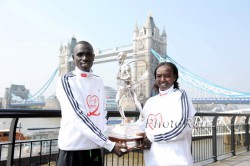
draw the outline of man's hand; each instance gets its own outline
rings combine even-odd
[[[145,133],[143,140],[142,147],[142,149],[147,150],[149,150],[151,148],[151,144],[152,144],[148,138],[147,137]]]
[[[128,153],[128,152],[127,148],[123,145],[119,143],[116,143],[113,149],[112,150],[113,154],[114,153],[119,157],[123,156],[124,154]]]

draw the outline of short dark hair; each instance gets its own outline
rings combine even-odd
[[[94,51],[92,45],[90,43],[86,41],[79,41],[76,45],[76,46],[80,44],[87,45],[89,45],[92,49],[94,53]]]
[[[89,42],[85,41],[79,41],[76,45],[80,44],[89,45],[92,47],[92,46]]]
[[[154,76],[156,80],[156,73],[158,68],[165,65],[170,66],[172,68],[174,76],[176,77],[176,80],[174,82],[174,88],[179,89],[179,83],[177,81],[179,77],[178,73],[178,69],[177,69],[176,65],[170,62],[161,62],[156,68],[154,72]],[[158,91],[159,88],[155,83],[153,88]]]

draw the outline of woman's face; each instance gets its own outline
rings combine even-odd
[[[161,66],[157,69],[156,74],[156,83],[161,91],[169,89],[174,83],[175,79],[176,81],[176,76],[175,76],[172,68],[168,65],[165,65]]]

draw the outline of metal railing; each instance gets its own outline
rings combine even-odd
[[[192,145],[192,153],[195,163],[210,162],[215,162],[223,158],[237,155],[237,154],[249,151],[249,118],[250,114],[222,113],[196,113],[196,119],[200,119],[194,125]],[[57,139],[26,140],[16,140],[15,136],[17,125],[19,118],[50,118],[61,117],[61,113],[60,110],[38,110],[0,109],[0,118],[12,118],[10,128],[9,141],[5,142],[0,142],[0,166],[5,165],[9,166],[16,165],[34,165],[34,163],[41,165],[47,162],[49,166],[52,161],[55,161],[58,153],[57,144]],[[103,161],[104,165],[144,165],[142,149],[127,154],[120,158],[104,149]],[[139,112],[135,111],[129,111],[125,113],[127,117],[133,117],[137,118],[139,116]],[[121,117],[118,111],[108,111],[108,117]],[[29,155],[27,156],[22,155],[21,150],[24,147],[29,147]],[[1,160],[1,156],[4,149],[8,152],[6,160]],[[32,149],[35,145],[40,145],[39,147],[38,154],[33,154]],[[228,124],[221,123],[221,118],[226,118],[230,121]],[[242,118],[244,123],[240,123],[237,119]],[[211,121],[202,122],[202,119],[208,119]]]
[[[206,124],[195,123],[193,133],[196,132],[200,134],[200,137],[193,137],[198,134],[193,134],[192,149],[192,153],[194,160],[194,162],[198,162],[207,161],[215,162],[221,159],[237,155],[244,152],[249,151],[249,118],[250,114],[232,113],[196,113],[196,120],[205,118],[210,119],[211,124],[208,123],[207,119]],[[241,118],[241,121],[235,120]],[[227,120],[227,124],[226,125],[225,120]]]
[[[12,109],[0,109],[0,118],[12,118],[9,134],[9,141],[10,142],[0,143],[0,148],[1,152],[0,153],[1,154],[3,147],[6,146],[8,147],[7,161],[0,161],[0,165],[5,164],[8,166],[13,166],[15,161],[15,165],[20,165],[21,161],[21,148],[24,142],[25,143],[30,143],[31,148],[30,153],[29,159],[30,161],[30,166],[32,163],[32,152],[33,140],[31,141],[20,141],[16,142],[16,131],[17,125],[19,118],[39,118],[43,117],[44,118],[61,117],[61,113],[60,110],[34,110]],[[20,150],[19,159],[14,159],[15,148],[18,144],[20,146]],[[49,140],[37,140],[38,142],[40,141],[41,143]],[[42,155],[42,153],[41,152],[40,155],[40,159]],[[49,164],[50,162],[50,157],[49,159]],[[1,155],[0,154],[0,159],[1,159]]]

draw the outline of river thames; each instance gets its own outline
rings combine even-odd
[[[17,129],[17,131],[19,131],[25,135],[28,135],[33,134],[33,133],[43,129],[46,130],[58,129],[60,126],[60,122],[61,118],[20,118],[18,122]],[[6,119],[7,118],[0,118],[0,130],[8,129],[10,128],[11,120],[10,118]]]

